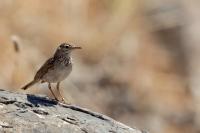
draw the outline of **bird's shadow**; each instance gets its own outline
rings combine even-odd
[[[30,94],[27,94],[27,100],[32,104],[36,106],[41,106],[39,105],[46,106],[53,106],[58,104],[59,103],[55,100],[51,99],[47,97],[43,97]]]

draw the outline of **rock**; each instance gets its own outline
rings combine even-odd
[[[25,133],[29,132],[34,133],[47,133],[45,132],[52,133],[142,133],[142,131],[129,127],[114,120],[104,115],[90,111],[90,110],[73,105],[68,105],[61,103],[57,102],[54,100],[44,96],[39,96],[27,94],[27,95],[23,94],[15,93],[3,90],[0,90],[0,132],[12,132]]]

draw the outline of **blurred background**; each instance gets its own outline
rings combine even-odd
[[[199,1],[191,0],[114,0],[54,0],[50,1],[46,0],[0,0],[0,85],[1,89],[8,89],[14,91],[25,93],[44,94],[53,97],[48,89],[46,84],[38,84],[25,91],[18,89],[33,79],[34,75],[38,69],[48,58],[52,56],[58,45],[63,42],[68,42],[83,47],[81,51],[73,52],[74,66],[73,72],[61,85],[63,96],[72,103],[107,115],[127,125],[157,133],[200,133],[200,59],[200,5]],[[20,45],[14,45],[13,40],[18,42]]]

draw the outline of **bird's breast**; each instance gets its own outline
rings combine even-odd
[[[43,79],[47,82],[49,82],[54,83],[59,82],[63,80],[71,73],[72,69],[72,63],[68,63],[67,65],[65,64],[56,64],[55,62],[53,69],[49,70],[44,76]]]

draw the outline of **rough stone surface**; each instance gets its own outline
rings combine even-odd
[[[12,132],[23,133],[31,132],[29,133],[141,133],[143,132],[129,127],[101,114],[93,112],[83,108],[73,105],[66,105],[55,101],[44,96],[39,96],[27,94],[28,95],[9,92],[4,90],[0,90],[0,132],[4,132],[8,133]]]

